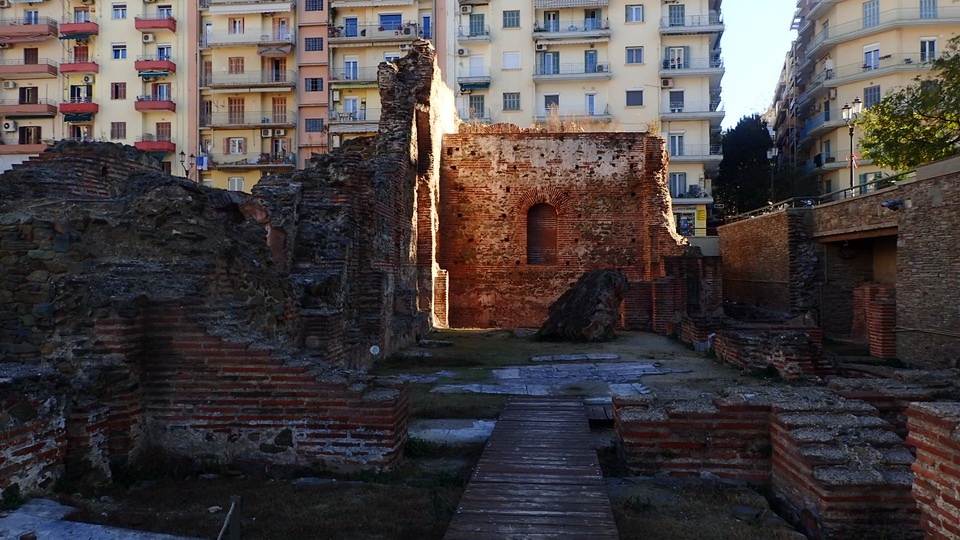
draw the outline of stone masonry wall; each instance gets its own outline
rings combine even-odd
[[[789,230],[787,212],[779,212],[719,227],[718,232],[724,268],[724,295],[726,300],[784,312],[790,312],[789,273]]]
[[[664,176],[665,154],[662,139],[642,133],[547,133],[495,127],[488,132],[463,132],[445,137],[441,171],[440,266],[449,273],[449,325],[457,327],[537,326],[545,319],[548,306],[586,271],[601,268],[618,268],[632,284],[663,277],[662,257],[685,255],[688,248],[673,228]],[[527,259],[527,212],[537,203],[548,203],[556,212],[556,263],[532,264]],[[626,320],[639,322],[649,317],[635,315],[643,300],[629,294],[625,304]]]
[[[960,403],[954,402],[939,403],[913,403],[908,410],[908,443],[916,448],[916,460],[913,466],[914,477],[913,492],[921,514],[921,526],[928,538],[939,540],[960,540],[960,441]]]

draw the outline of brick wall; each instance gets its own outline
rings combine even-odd
[[[960,441],[960,403],[948,402],[944,403],[913,403],[908,410],[908,426],[910,434],[906,441],[916,448],[916,460],[912,468],[914,474],[913,495],[917,502],[921,515],[921,526],[928,538],[940,540],[960,540]]]
[[[38,368],[24,368],[0,364],[0,490],[4,490],[16,483],[25,494],[50,488],[63,472],[63,463],[68,447],[64,412],[67,405],[67,388],[64,380],[52,373]]]
[[[783,379],[792,379],[824,377],[833,373],[833,366],[824,359],[821,333],[818,327],[803,328],[791,327],[764,327],[753,326],[748,328],[732,328],[717,330],[713,342],[717,358],[752,373],[761,373],[773,368]]]
[[[728,300],[785,312],[790,312],[789,261],[789,232],[787,212],[780,212],[722,226],[718,230],[720,248],[724,269],[723,295]]]
[[[559,134],[512,130],[504,133],[464,132],[444,137],[440,191],[440,264],[449,274],[449,322],[452,327],[537,326],[545,319],[548,306],[587,270],[612,267],[620,269],[632,284],[662,277],[662,257],[683,255],[687,249],[673,229],[664,177],[663,139],[645,134],[565,133]],[[558,264],[534,265],[527,263],[527,211],[537,203],[548,203],[557,211]],[[627,302],[627,321],[639,321],[645,317],[632,314],[631,302],[642,302],[632,297]]]

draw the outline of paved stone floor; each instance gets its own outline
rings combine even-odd
[[[25,534],[34,533],[37,540],[197,540],[186,537],[146,532],[61,520],[75,509],[67,506],[52,500],[42,499],[33,499],[20,508],[0,518],[0,540],[18,540]]]

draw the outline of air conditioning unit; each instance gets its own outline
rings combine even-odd
[[[143,0],[145,4],[146,3],[153,3],[157,1],[158,0]]]
[[[273,136],[273,130],[268,128],[264,128],[262,129],[261,130],[261,137],[268,138]]]
[[[341,137],[338,135],[332,135],[331,138],[331,146],[334,148],[339,148],[341,145]]]
[[[274,132],[274,136],[277,137],[282,137],[286,136],[286,130],[284,129],[275,129]]]
[[[14,81],[4,81],[3,84],[3,88],[6,89],[16,89],[18,84]]]
[[[144,33],[142,36],[142,42],[145,43],[151,43],[155,42],[155,35],[152,33]]]
[[[145,82],[152,82],[156,81],[158,77],[154,76],[144,76],[146,77],[142,77],[142,81]]]
[[[822,110],[822,106],[820,103],[816,103],[814,107],[814,110],[817,112],[821,112]]]
[[[0,43],[0,49],[8,49],[12,48],[12,44],[10,43]]]
[[[78,46],[85,46],[89,44],[89,40],[86,38],[79,38],[75,39],[75,45]]]
[[[598,72],[605,72],[607,67],[607,66],[601,64],[595,66],[595,71]]]
[[[664,78],[662,79],[661,80],[661,87],[664,88],[672,88],[674,87],[674,83],[673,79],[669,78]]]
[[[466,88],[468,89],[461,89],[460,92],[461,95],[468,95],[472,94],[472,89]]]
[[[828,95],[829,99],[834,100],[837,98],[837,89],[835,88],[830,88],[828,91]]]
[[[17,121],[8,120],[3,122],[3,131],[8,132],[16,132],[18,128]]]
[[[7,8],[11,7],[11,3],[10,0],[0,0],[0,8]]]
[[[335,103],[340,101],[340,91],[335,89],[332,93],[332,99]]]
[[[535,50],[539,52],[547,51],[548,49],[548,45],[546,44],[541,44],[539,43],[535,45]]]
[[[459,48],[457,51],[458,56],[469,56],[469,50],[464,48]]]
[[[402,51],[405,51],[411,49],[412,45],[410,44],[405,43],[399,45],[399,49]]]
[[[81,0],[81,4],[86,5],[93,5],[95,2],[95,0]]]
[[[473,11],[473,6],[469,5],[465,5],[460,7],[460,10],[461,14],[471,14]]]
[[[93,84],[95,81],[95,77],[92,75],[87,75],[82,78],[83,83],[86,84]]]

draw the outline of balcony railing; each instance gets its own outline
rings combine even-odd
[[[17,78],[18,75],[25,78],[42,77],[53,77],[57,76],[58,70],[58,63],[53,60],[44,58],[32,63],[28,63],[23,60],[18,59],[14,60],[0,60],[0,76],[9,79]]]
[[[165,14],[163,15],[157,13],[148,15],[139,15],[135,17],[135,29],[142,31],[157,30],[167,30],[175,32],[177,27],[177,20],[171,16]]]
[[[296,116],[295,112],[288,112],[280,114],[276,114],[271,111],[245,111],[241,113],[219,112],[200,116],[200,126],[207,127],[246,126],[264,127],[285,126],[295,127],[296,123]]]
[[[461,73],[457,77],[458,82],[468,82],[478,80],[489,80],[491,76],[489,67],[482,67],[470,66],[465,73]]]
[[[711,157],[722,157],[722,146],[717,144],[685,144],[675,148],[668,148],[671,159],[677,160],[678,158],[697,159],[701,159]]]
[[[15,98],[13,99],[4,99],[0,100],[0,115],[8,116],[15,115],[50,116],[56,115],[58,103],[48,99],[37,99],[30,102],[24,102],[19,99]]]
[[[538,64],[535,68],[535,76],[542,77],[547,77],[556,76],[560,77],[568,75],[593,75],[598,74],[602,76],[609,76],[610,72],[610,64],[607,62],[599,62],[595,63],[572,63],[550,64]]]
[[[283,71],[276,71],[271,70],[266,71],[243,73],[232,73],[224,72],[216,73],[203,77],[200,86],[215,87],[225,87],[264,86],[295,86],[296,80],[296,72],[291,70]]]
[[[580,32],[585,32],[605,30],[609,30],[609,21],[606,19],[600,19],[593,18],[589,19],[580,19],[561,21],[539,21],[534,24],[534,33]]]
[[[380,40],[415,39],[419,37],[419,25],[415,22],[410,21],[397,25],[383,25],[366,23],[346,26],[342,24],[328,28],[328,37],[335,42],[340,42]]]
[[[163,110],[176,111],[176,105],[169,96],[145,95],[141,95],[136,97],[135,110],[140,111],[152,111]]]
[[[215,168],[221,169],[272,168],[284,168],[295,167],[295,154],[278,153],[274,154],[270,153],[245,153],[243,154],[215,154],[211,155],[211,166]]]
[[[215,46],[227,46],[261,44],[293,43],[295,39],[295,33],[291,31],[278,32],[271,28],[263,28],[261,29],[247,29],[241,33],[234,33],[227,31],[216,31],[205,34],[202,40],[202,46],[210,47]]]
[[[721,68],[725,66],[722,57],[711,57],[709,58],[686,58],[681,60],[671,59],[663,59],[661,62],[661,69],[670,71],[675,70],[689,70],[706,69]]]
[[[721,102],[718,100],[712,100],[707,102],[693,101],[681,101],[667,102],[662,105],[660,113],[664,115],[673,114],[680,114],[713,113],[722,112],[720,106]]]
[[[883,72],[898,69],[921,69],[929,67],[927,63],[932,61],[934,57],[921,58],[920,53],[903,53],[899,54],[888,54],[880,57],[873,63],[857,63],[844,65],[832,70],[823,72],[825,80],[834,82],[827,84],[836,85],[842,84],[835,79],[843,79],[848,77],[857,78],[862,75],[868,77],[875,76]]]
[[[375,122],[379,122],[381,109],[362,109],[355,111],[347,111],[339,110],[329,111],[329,119],[331,122],[352,123]]]
[[[365,66],[363,67],[348,67],[334,68],[329,71],[329,75],[330,81],[378,81],[378,67],[374,66]]]
[[[704,15],[693,15],[681,17],[677,16],[665,16],[660,19],[660,27],[663,29],[695,29],[699,27],[704,27],[722,25],[723,23],[721,16],[717,13],[711,13]]]
[[[609,107],[597,107],[590,109],[583,107],[557,107],[537,108],[535,116],[535,121],[539,123],[562,122],[569,121],[590,123],[591,122],[604,122],[612,120],[612,116],[609,112]]]
[[[460,109],[458,112],[460,119],[465,122],[489,123],[493,120],[489,108],[478,109],[474,108],[469,108],[467,109]]]
[[[960,21],[960,6],[938,6],[933,11],[923,10],[919,7],[893,9],[881,12],[877,18],[871,19],[857,19],[843,23],[829,26],[821,30],[811,41],[807,48],[808,56],[815,56],[820,46],[839,41],[846,41],[848,37],[863,34],[868,34],[884,30],[895,25],[940,24],[948,24]]]
[[[461,41],[475,39],[490,40],[490,29],[489,25],[465,25],[458,28],[458,37]]]

